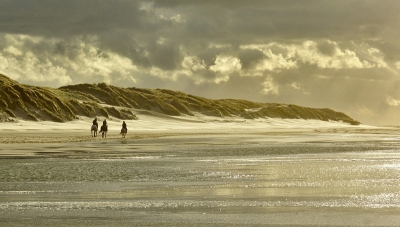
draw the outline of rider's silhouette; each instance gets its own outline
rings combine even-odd
[[[123,129],[126,129],[126,133],[127,131],[127,126],[125,122],[126,121],[123,121],[122,126]]]
[[[98,124],[97,119],[96,117],[93,121],[93,125],[97,125],[96,126],[98,129]]]

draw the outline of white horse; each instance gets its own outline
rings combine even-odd
[[[91,127],[91,131],[92,137],[96,137],[97,136],[97,132],[98,130],[96,125],[92,125]]]
[[[121,131],[120,135],[121,134],[125,139],[125,137],[127,133],[127,129],[126,128],[122,128]]]

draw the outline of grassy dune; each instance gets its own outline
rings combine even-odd
[[[0,74],[0,117],[3,121],[9,119],[9,117],[37,121],[42,120],[46,120],[58,122],[66,122],[77,118],[77,115],[87,116],[88,117],[103,116],[108,118],[112,116],[123,119],[138,119],[130,110],[111,107],[104,107],[98,104],[99,100],[94,97],[87,96],[87,95],[74,92],[66,92],[60,89],[56,89],[44,87],[39,87],[27,85],[23,85],[5,76]]]
[[[269,103],[260,103],[243,100],[235,100],[229,99],[213,100],[187,94],[181,92],[163,89],[120,88],[103,83],[70,85],[56,89],[23,85],[5,76],[0,74],[0,119],[19,118],[38,121],[43,120],[62,122],[73,120],[78,115],[90,117],[100,116],[108,118],[113,117],[124,119],[138,119],[131,110],[136,109],[149,110],[172,116],[189,115],[196,113],[201,113],[205,115],[222,117],[233,116],[250,119],[270,117],[275,118],[302,119],[316,119],[326,121],[330,120],[346,122],[355,125],[359,123],[343,113],[326,108],[320,109],[303,107],[294,105],[288,105]]]

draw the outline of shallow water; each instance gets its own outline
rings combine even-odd
[[[185,214],[262,214],[294,210],[294,212],[325,209],[387,212],[394,214],[400,213],[400,147],[397,141],[375,142],[307,143],[274,144],[268,143],[208,144],[204,143],[184,144],[163,141],[161,144],[113,143],[99,145],[85,144],[81,146],[101,146],[101,151],[87,155],[62,156],[46,154],[24,159],[10,158],[0,160],[0,209],[1,219],[15,224],[18,215],[26,214],[30,218],[39,214],[43,215],[48,212],[56,216],[61,212],[93,212],[107,219],[110,211],[127,212]],[[55,150],[69,150],[65,146],[43,145]],[[400,219],[395,215],[395,222]],[[106,156],[113,151],[114,155]]]

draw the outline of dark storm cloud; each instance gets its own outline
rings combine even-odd
[[[397,27],[400,16],[400,1],[387,1],[383,4],[379,1],[314,1],[305,1],[289,0],[273,1],[255,0],[249,1],[229,0],[207,1],[167,0],[145,1],[123,0],[112,1],[106,0],[72,0],[68,1],[54,0],[4,0],[0,9],[0,31],[4,33],[14,33],[63,38],[78,35],[98,35],[103,41],[106,48],[132,58],[134,62],[148,67],[151,60],[143,58],[144,49],[155,47],[148,40],[162,36],[190,49],[195,47],[202,48],[206,47],[210,42],[234,45],[264,43],[277,38],[283,40],[326,38],[337,40],[382,38],[391,29],[390,35],[400,35]],[[184,19],[186,23],[173,23],[169,18],[178,14]],[[148,5],[148,10],[143,10],[143,5]],[[392,51],[387,49],[389,56]]]
[[[379,1],[353,1],[355,0],[337,1],[324,0],[312,1],[284,0],[278,1],[236,1],[232,0],[220,1],[168,1],[160,0],[155,2],[155,7],[173,8],[184,15],[186,10],[189,10],[194,22],[199,22],[198,18],[205,19],[204,24],[211,20],[218,22],[223,21],[225,25],[219,29],[229,28],[231,32],[243,37],[260,38],[255,36],[263,35],[269,37],[290,38],[321,38],[345,36],[357,37],[359,38],[368,35],[372,38],[377,36],[389,26],[395,28],[399,20],[399,13],[400,3],[397,1],[386,1],[383,3]],[[215,11],[211,14],[207,14],[207,10]],[[227,16],[229,20],[220,20]],[[196,6],[196,10],[191,10]]]
[[[336,52],[336,45],[333,44],[325,41],[326,42],[322,42],[318,44],[318,50],[323,54],[329,56],[333,56]]]
[[[178,46],[171,42],[167,41],[159,41],[161,42],[156,42],[149,46],[150,59],[152,64],[153,65],[163,70],[173,70],[179,68],[182,60],[183,58],[180,51]]]
[[[350,35],[357,36],[367,34],[375,36],[387,26],[395,27],[399,19],[398,11],[400,6],[398,1],[351,1],[299,1],[295,0],[267,1],[215,0],[203,1],[172,1],[160,0],[154,2],[154,10],[159,11],[170,9],[186,17],[195,28],[204,32],[206,37],[211,31],[222,35],[221,30],[229,29],[230,32],[242,35],[249,32],[254,35],[280,36],[291,35],[285,38],[319,36],[323,34],[333,36],[350,32]],[[0,11],[2,32],[42,32],[68,34],[84,34],[92,32],[98,33],[111,31],[119,29],[139,29],[143,31],[153,31],[159,29],[163,21],[153,15],[153,12],[139,9],[148,1],[119,0],[115,1],[99,0],[72,0],[68,1],[46,0],[4,0]],[[188,30],[192,26],[187,26]],[[334,31],[339,33],[330,33]]]
[[[141,32],[145,37],[147,33],[162,32],[167,35],[178,35],[185,41],[185,36],[196,39],[209,38],[216,40],[233,40],[252,43],[257,40],[262,41],[269,37],[289,39],[300,38],[321,38],[346,36],[361,38],[367,35],[371,38],[379,37],[388,28],[395,28],[399,20],[399,13],[400,3],[396,1],[387,1],[383,3],[379,1],[299,1],[295,0],[271,1],[240,1],[230,0],[208,1],[154,1],[154,5],[149,8],[153,10],[140,10],[143,4],[148,4],[152,1],[143,1],[121,0],[114,1],[104,0],[72,0],[68,1],[46,0],[4,0],[0,9],[0,27],[2,32],[9,33],[19,33],[40,35],[59,36],[83,34],[100,34],[125,30],[129,33]],[[159,19],[154,13],[167,13],[181,14],[188,21],[182,30],[181,26],[174,27],[168,20]],[[171,29],[180,33],[170,33],[164,29]]]
[[[218,48],[212,47],[208,47],[203,50],[198,52],[197,53],[197,57],[202,61],[203,61],[207,68],[213,65],[215,65],[216,58],[219,54],[224,53],[229,51],[229,49],[225,48]]]
[[[239,52],[238,56],[242,64],[242,69],[245,69],[243,70],[254,68],[254,66],[260,62],[261,60],[266,58],[266,57],[261,51],[252,49],[246,49],[248,50],[243,50]]]
[[[134,29],[138,29],[147,26],[151,26],[152,21],[148,19],[147,12],[139,10],[139,1],[118,0],[114,1],[101,0],[97,1],[89,0],[71,0],[67,1],[53,0],[3,0],[0,10],[0,23],[1,31],[7,33],[16,33],[55,36],[66,35],[93,34],[97,34],[123,28]]]

